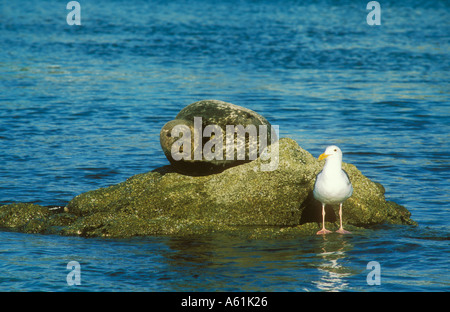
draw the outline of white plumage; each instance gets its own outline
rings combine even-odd
[[[342,203],[352,195],[353,189],[347,173],[342,168],[342,151],[336,146],[332,145],[327,147],[324,153],[319,156],[319,160],[326,159],[326,161],[323,169],[317,176],[313,191],[314,197],[322,203],[322,213],[323,225],[322,230],[318,231],[317,234],[324,234],[331,233],[331,231],[325,229],[325,204],[339,204],[340,206],[339,212],[340,218],[340,229],[336,232],[343,234],[348,234],[349,232],[344,230],[342,226]]]

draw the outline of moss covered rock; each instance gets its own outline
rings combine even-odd
[[[51,213],[49,209],[40,205],[21,203],[14,204],[6,205],[0,207],[0,228],[7,228],[27,233],[38,233],[45,232],[47,228],[47,223]]]
[[[312,194],[315,178],[324,165],[292,140],[285,138],[279,141],[279,156],[277,169],[273,171],[260,171],[261,159],[230,168],[220,173],[203,176],[184,175],[174,171],[172,166],[161,167],[153,171],[136,175],[119,184],[91,191],[78,195],[70,201],[63,212],[50,212],[47,208],[30,204],[15,204],[0,207],[0,226],[28,232],[51,233],[89,237],[97,236],[106,237],[124,237],[154,235],[196,235],[214,232],[222,232],[250,237],[271,237],[305,235],[314,235],[321,225],[321,205],[313,198]],[[344,222],[349,230],[354,230],[360,227],[364,228],[383,223],[404,224],[415,224],[406,208],[385,200],[383,187],[367,178],[353,165],[344,163],[343,168],[347,171],[354,188],[353,196],[344,203]],[[335,228],[337,206],[327,206],[327,219],[330,229]]]

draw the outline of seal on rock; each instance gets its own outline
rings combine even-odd
[[[163,151],[175,171],[186,174],[199,175],[218,173],[228,168],[254,160],[263,153],[265,147],[271,145],[276,137],[273,127],[263,116],[249,109],[229,103],[217,100],[203,100],[190,104],[179,112],[175,119],[166,123],[160,131],[160,143]]]

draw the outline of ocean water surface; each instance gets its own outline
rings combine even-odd
[[[381,1],[381,26],[369,26],[366,21],[368,1],[241,1],[237,0],[159,1],[81,1],[81,26],[68,26],[66,2],[19,0],[0,4],[0,204],[31,202],[46,206],[65,204],[80,193],[121,182],[133,175],[152,170],[168,163],[159,145],[159,129],[186,105],[202,99],[218,99],[246,107],[258,112],[279,128],[281,137],[290,137],[317,157],[329,143],[339,145],[344,153],[344,161],[354,164],[367,176],[385,186],[387,199],[405,206],[419,225],[415,227],[383,225],[344,236],[338,235],[272,240],[232,240],[219,234],[196,238],[150,237],[127,239],[89,239],[51,235],[32,235],[0,230],[0,291],[403,291],[450,291],[449,237],[450,187],[449,175],[450,125],[450,5],[444,1]],[[68,261],[78,261],[81,266],[81,285],[68,286]],[[377,261],[380,266],[380,285],[369,285],[367,263]]]

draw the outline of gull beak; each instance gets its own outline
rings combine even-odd
[[[321,160],[326,159],[329,155],[330,157],[330,154],[326,154],[324,153],[320,155],[318,159]]]

